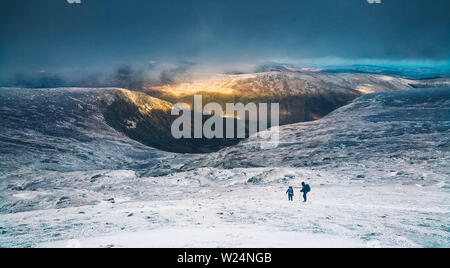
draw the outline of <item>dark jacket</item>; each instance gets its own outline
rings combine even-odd
[[[294,195],[294,191],[292,187],[289,187],[287,191],[285,192],[290,195]]]

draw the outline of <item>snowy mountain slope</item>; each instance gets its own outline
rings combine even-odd
[[[243,74],[231,74],[201,75],[197,77],[187,77],[181,78],[170,84],[157,86],[147,85],[146,92],[151,95],[174,103],[179,102],[184,102],[192,105],[194,94],[201,94],[205,102],[216,102],[221,104],[241,102],[245,103],[276,102],[280,104],[280,124],[288,124],[316,120],[326,115],[334,110],[347,104],[359,96],[370,93],[393,90],[406,89],[417,87],[448,87],[449,78],[413,80],[400,77],[380,74],[358,73],[353,72],[335,73],[324,72],[317,70],[283,68],[276,71],[271,71]]]
[[[338,173],[300,168],[251,168],[226,170],[206,168],[184,173],[178,173],[164,177],[143,177],[138,179],[126,178],[118,173],[114,174],[114,180],[98,193],[114,197],[114,201],[106,200],[94,205],[74,206],[8,214],[0,216],[0,246],[50,247],[80,246],[85,247],[383,247],[448,247],[450,243],[448,220],[450,215],[448,190],[438,185],[422,187],[398,183],[351,181],[342,180]],[[295,189],[295,202],[287,202],[285,191],[289,185],[298,186],[306,176],[311,177],[312,192],[306,205],[299,201],[299,188]],[[272,181],[261,184],[246,183],[251,177],[269,175]],[[124,188],[131,186],[148,195],[128,195]]]
[[[165,163],[167,159],[176,157],[176,155],[148,147],[117,131],[109,125],[104,116],[112,103],[122,99],[124,94],[133,95],[138,94],[121,89],[90,89],[72,88],[50,89],[24,89],[4,88],[0,90],[0,167],[0,212],[29,210],[48,207],[87,204],[94,202],[88,198],[81,197],[75,200],[58,203],[58,199],[64,197],[57,194],[59,188],[79,182],[86,185],[100,178],[95,178],[103,170],[134,170],[139,174],[143,173],[156,175],[174,171],[174,167],[168,168]],[[14,194],[34,197],[11,201]],[[168,103],[152,99],[152,103],[168,108]],[[152,116],[154,107],[147,107],[147,114]],[[79,174],[86,172],[85,176],[71,176],[71,171]],[[46,193],[54,191],[49,198]]]
[[[313,169],[338,169],[355,180],[360,173],[362,180],[392,179],[399,179],[403,178],[420,182],[434,183],[442,181],[449,183],[450,164],[450,89],[420,89],[379,93],[362,96],[350,104],[337,110],[321,120],[284,126],[280,127],[281,141],[278,147],[270,149],[261,149],[260,145],[265,143],[257,136],[242,142],[236,146],[224,149],[212,155],[189,164],[189,167],[207,166],[225,168],[248,167],[307,167]],[[368,168],[382,172],[364,176]]]
[[[249,98],[256,97],[276,97],[280,98],[288,96],[334,91],[339,92],[359,91],[365,87],[372,92],[411,88],[411,84],[416,84],[420,81],[401,78],[401,77],[373,74],[351,73],[341,73],[337,74],[312,71],[279,71],[277,72],[265,72],[245,74],[230,74],[208,75],[202,78],[198,78],[182,80],[177,83],[160,86],[149,86],[150,88],[168,95],[183,96],[188,95],[192,95],[198,92],[232,94],[238,96],[244,96]]]
[[[3,88],[0,91],[0,109],[1,121],[0,130],[3,161],[0,171],[4,175],[16,172],[16,163],[21,164],[31,171],[49,170],[62,171],[73,171],[103,168],[112,168],[116,169],[124,166],[144,164],[152,166],[149,160],[168,156],[168,153],[146,147],[120,133],[107,124],[104,115],[107,108],[124,94],[137,94],[121,89],[93,89],[71,88],[47,89],[25,89]],[[168,107],[169,103],[160,102]],[[152,99],[153,103],[158,99]]]
[[[350,104],[317,121],[281,126],[281,144],[277,148],[261,149],[261,139],[253,138],[232,147],[206,155],[172,154],[149,148],[116,131],[105,122],[97,105],[105,100],[115,101],[115,90],[106,89],[98,94],[89,90],[71,89],[72,93],[51,94],[52,98],[44,90],[37,94],[8,91],[0,91],[0,113],[9,120],[0,122],[2,153],[0,191],[1,197],[0,246],[44,247],[79,245],[83,247],[137,247],[141,246],[196,247],[210,246],[217,247],[262,247],[270,245],[276,247],[333,246],[374,247],[448,247],[450,243],[448,219],[450,215],[449,118],[449,89],[418,89],[371,94],[359,98]],[[299,184],[305,180],[313,187],[307,205],[299,202]],[[285,191],[289,185],[295,186],[295,203],[286,202]],[[78,109],[71,98],[75,98],[84,109]],[[64,118],[62,125],[56,118]]]

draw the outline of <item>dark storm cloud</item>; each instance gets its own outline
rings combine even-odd
[[[149,62],[168,62],[195,61],[198,65],[211,63],[222,64],[249,62],[277,59],[292,59],[332,57],[352,59],[364,58],[385,59],[422,59],[441,60],[450,58],[450,19],[448,14],[450,0],[385,0],[380,4],[370,4],[365,0],[229,0],[225,1],[205,0],[165,0],[157,1],[135,0],[85,0],[78,4],[70,4],[65,0],[13,0],[0,2],[0,78],[6,78],[19,71],[28,72],[51,71],[73,76],[80,76],[89,71],[113,71],[125,63],[130,66],[141,65],[150,70]],[[170,77],[170,70],[160,75]]]

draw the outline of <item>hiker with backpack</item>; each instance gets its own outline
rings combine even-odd
[[[307,202],[307,192],[308,194],[311,190],[311,189],[310,185],[305,183],[306,182],[302,182],[302,188],[301,193],[302,191],[303,195],[304,202]]]
[[[288,194],[288,199],[289,201],[293,201],[294,191],[294,190],[292,186],[289,186],[288,191],[287,189],[286,194]]]

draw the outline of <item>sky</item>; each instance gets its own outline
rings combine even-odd
[[[343,62],[355,63],[359,61],[394,62],[435,65],[448,64],[450,56],[450,0],[381,0],[381,4],[370,4],[371,0],[126,0],[2,0],[0,4],[0,79],[6,79],[18,72],[47,72],[84,74],[94,71],[111,70],[125,64],[152,68],[156,65],[185,64],[222,68],[245,67],[259,62],[274,61],[297,62],[305,64]]]

